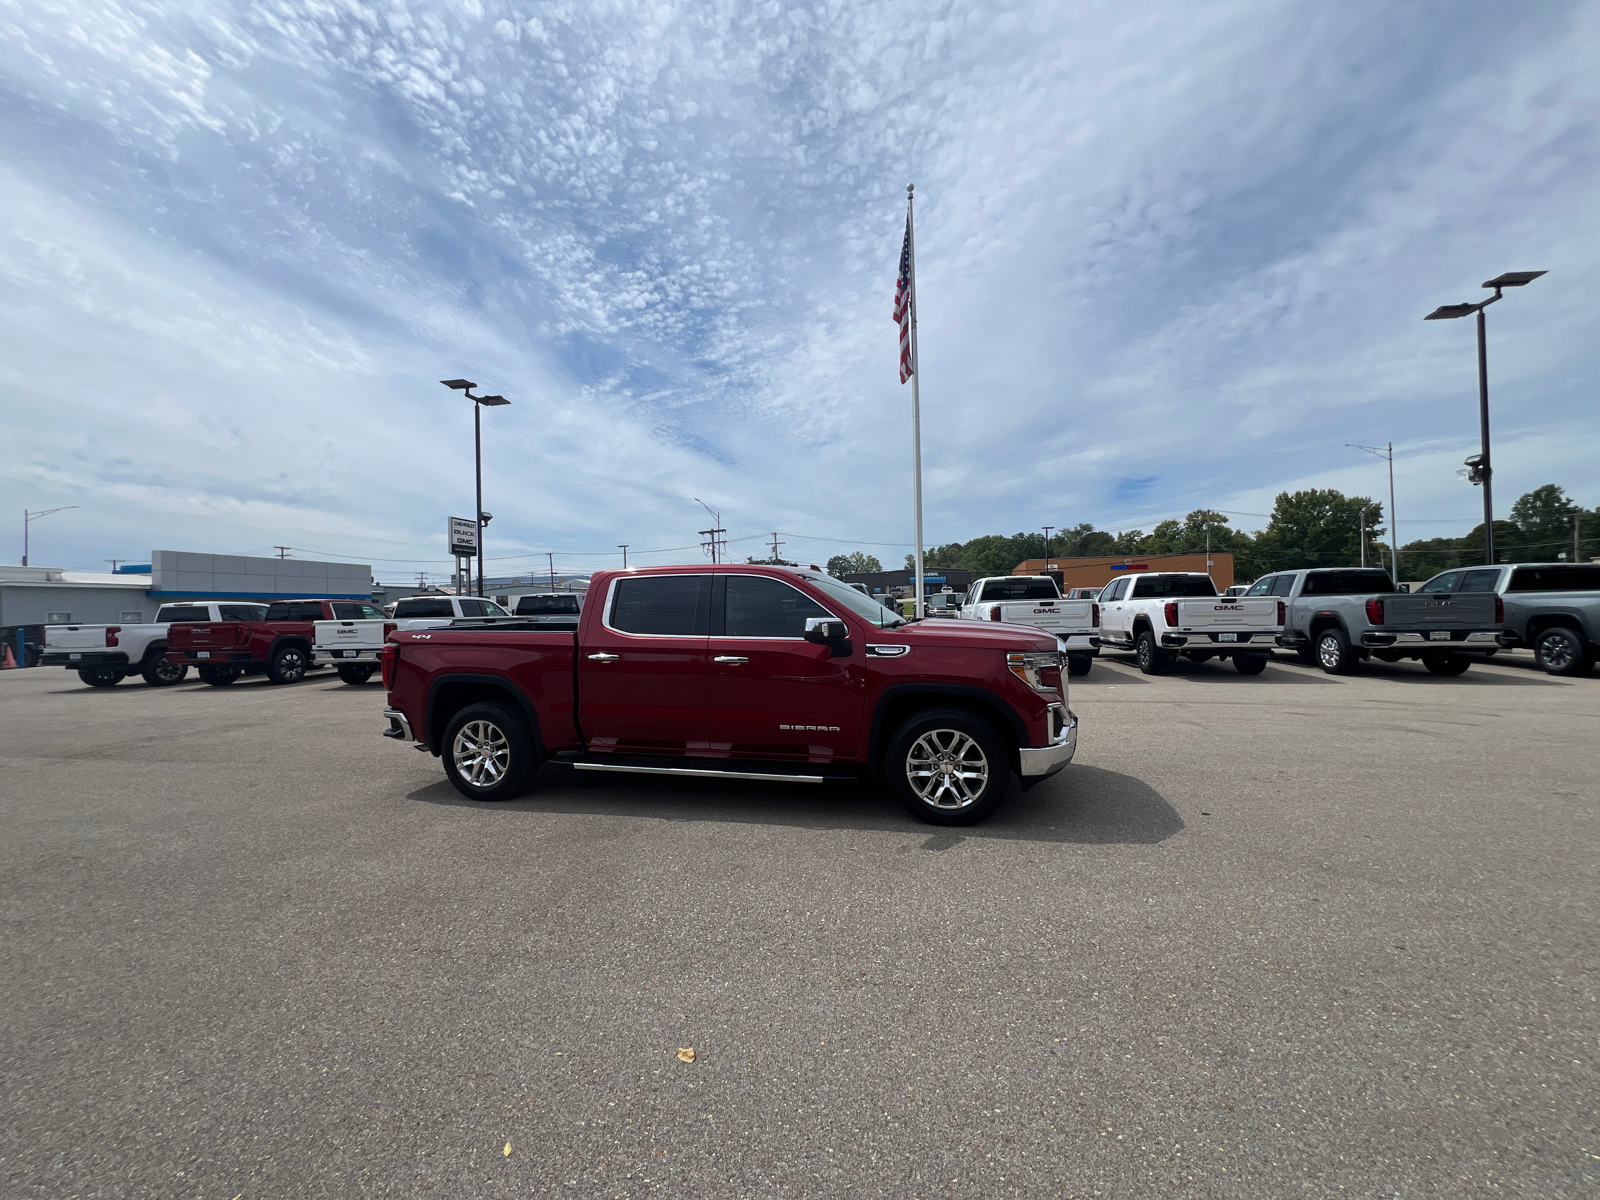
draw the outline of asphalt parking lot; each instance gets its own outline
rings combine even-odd
[[[1253,679],[1215,662],[1150,679],[1109,655],[1071,689],[1083,726],[1077,763],[971,830],[934,830],[872,791],[610,778],[588,787],[552,767],[522,801],[470,806],[447,785],[436,760],[378,737],[383,692],[316,675],[301,685],[88,689],[61,669],[0,674],[4,715],[3,1184],[9,1196],[956,1196],[1594,1196],[1600,1189],[1596,912],[1600,678],[1553,680],[1515,656],[1446,680],[1404,663],[1337,679],[1281,660]]]

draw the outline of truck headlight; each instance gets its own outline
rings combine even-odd
[[[1063,655],[1056,651],[1035,651],[1031,652],[1007,652],[1007,665],[1009,670],[1032,689],[1043,692],[1059,693],[1061,684],[1061,668]]]

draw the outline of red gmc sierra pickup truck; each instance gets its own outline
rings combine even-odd
[[[1057,638],[1038,629],[1000,623],[906,621],[871,598],[816,570],[724,565],[595,573],[575,632],[458,621],[448,628],[390,633],[381,658],[390,727],[384,734],[440,756],[449,779],[466,797],[505,800],[524,790],[538,764],[550,758],[582,770],[819,782],[866,773],[885,782],[914,814],[934,824],[960,825],[978,822],[998,804],[1015,772],[1027,786],[1067,766],[1076,751],[1077,721],[1069,709]]]
[[[174,624],[168,632],[168,658],[172,663],[196,666],[202,681],[219,687],[232,683],[242,675],[265,673],[274,684],[297,683],[313,665],[316,621],[382,618],[384,613],[369,603],[348,600],[302,599],[271,602],[260,621]]]

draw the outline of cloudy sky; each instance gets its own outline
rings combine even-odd
[[[1401,538],[1466,533],[1481,499],[1455,471],[1478,442],[1472,323],[1420,320],[1507,269],[1552,272],[1489,311],[1499,507],[1544,481],[1598,505],[1600,266],[1600,3],[787,3],[480,0],[0,0],[0,481],[8,562],[19,557],[22,509],[80,505],[35,524],[34,561],[85,568],[162,549],[343,555],[373,562],[381,578],[443,569],[444,518],[472,512],[472,407],[435,381],[463,374],[514,403],[484,415],[491,572],[614,565],[621,541],[659,561],[691,561],[709,501],[744,555],[774,529],[805,560],[859,547],[896,561],[911,542],[909,387],[898,385],[891,306],[907,182],[916,182],[927,542],[1085,521],[1123,530],[1210,505],[1255,528],[1278,490],[1314,485],[1382,494],[1383,464],[1344,444],[1395,442]]]

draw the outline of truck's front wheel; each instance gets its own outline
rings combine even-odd
[[[533,739],[523,718],[504,705],[486,702],[471,705],[458,712],[445,728],[443,757],[447,776],[459,792],[473,800],[492,801],[511,799],[523,790],[537,764]]]
[[[890,785],[909,811],[926,822],[942,825],[970,825],[982,820],[996,807],[1008,787],[1011,774],[1005,746],[990,724],[960,709],[931,709],[914,715],[898,728],[889,746],[886,772]]]
[[[236,669],[228,667],[197,667],[199,678],[205,683],[212,686],[226,686],[231,684],[239,677],[239,673]]]
[[[162,650],[148,656],[141,671],[142,676],[147,685],[154,687],[171,686],[183,681],[186,677],[188,669],[186,665],[172,662],[166,651]]]
[[[116,667],[108,666],[93,666],[79,669],[77,673],[82,682],[93,687],[113,687],[123,679],[125,673]]]
[[[1070,654],[1067,665],[1069,676],[1078,677],[1089,675],[1094,660],[1092,654]]]
[[[374,670],[371,666],[338,666],[337,672],[340,679],[347,684],[358,685],[366,683],[370,678]]]

